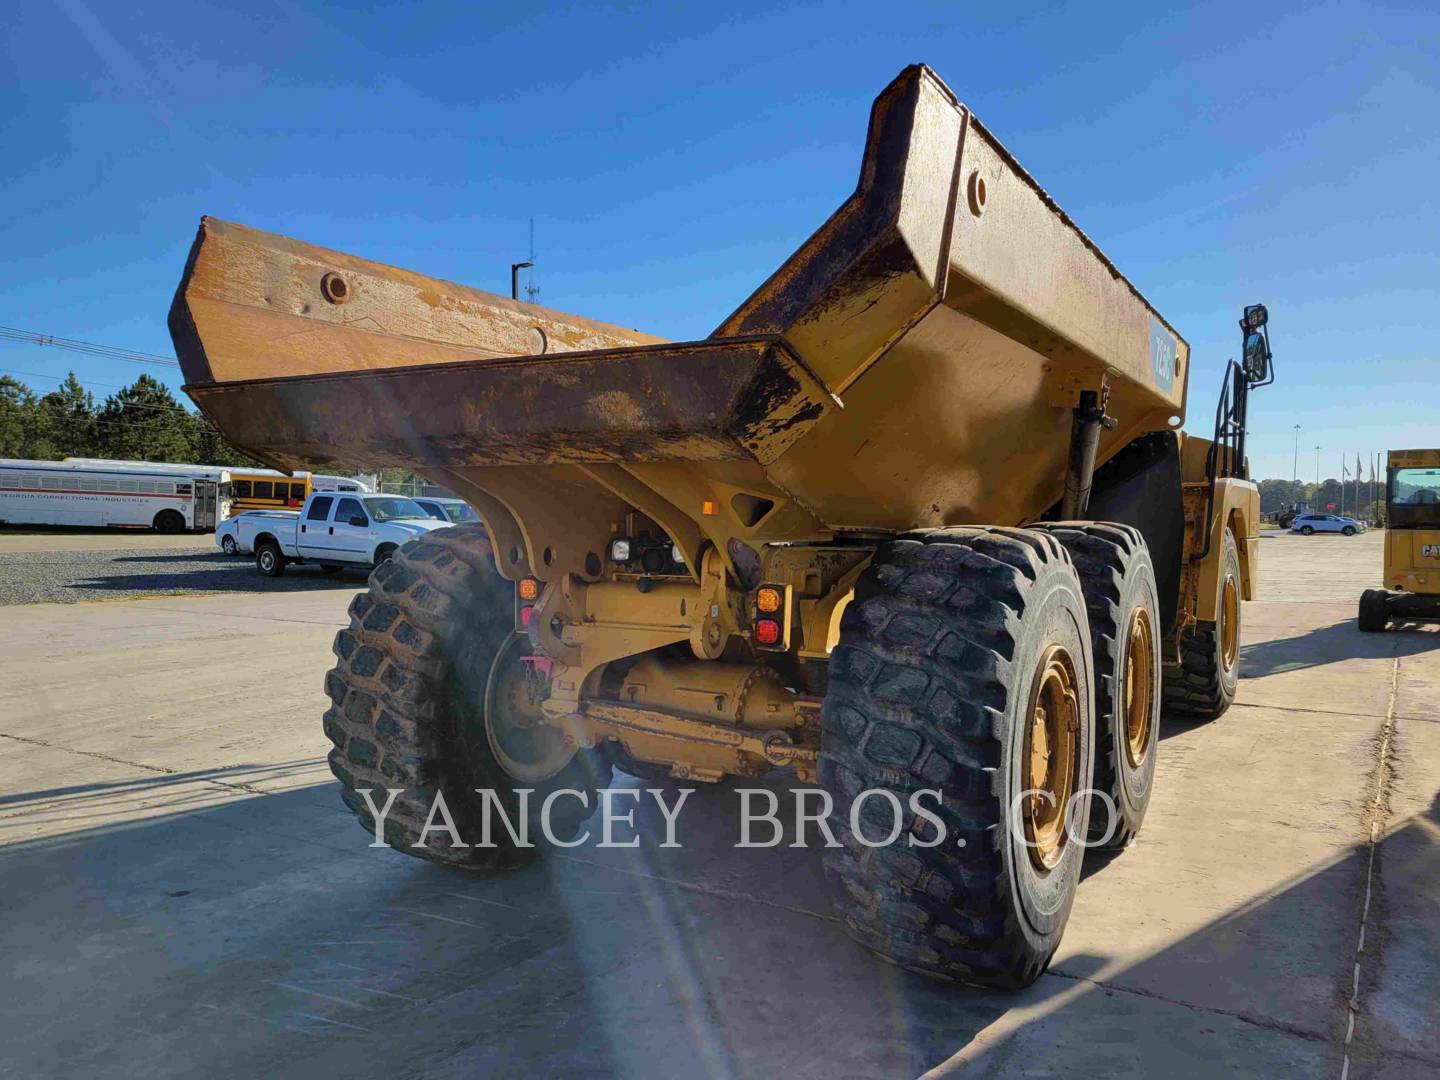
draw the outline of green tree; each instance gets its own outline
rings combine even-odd
[[[193,462],[195,458],[191,440],[193,427],[191,414],[179,403],[168,388],[148,374],[141,374],[132,385],[107,398],[98,415],[100,441],[104,449],[100,456],[145,461]]]
[[[38,421],[36,396],[26,385],[7,375],[0,377],[0,457],[23,458],[30,457]]]
[[[69,456],[96,456],[98,449],[98,429],[94,396],[80,384],[72,370],[57,389],[39,398],[31,446],[31,456],[46,458],[63,458]]]

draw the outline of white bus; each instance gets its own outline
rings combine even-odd
[[[0,459],[0,524],[145,527],[168,533],[212,530],[228,511],[230,481],[227,469],[186,466],[171,470],[149,463],[95,464],[77,461],[45,461]]]
[[[290,474],[264,468],[243,466],[228,466],[233,481],[250,481],[250,485],[237,485],[235,512],[254,507],[249,505],[256,499],[253,489],[253,481],[297,481],[305,485],[304,494],[294,501],[298,505],[310,491],[372,493],[376,490],[371,478],[316,474],[300,471]],[[158,470],[207,475],[220,467],[169,463],[133,462],[110,459],[67,457],[65,462],[88,465],[104,465],[145,470]],[[276,508],[282,508],[287,499],[276,497]]]
[[[374,493],[374,488],[367,480],[356,477],[345,477],[323,474],[311,474],[312,491],[325,492],[345,492]]]

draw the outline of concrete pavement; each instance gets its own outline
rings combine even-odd
[[[663,825],[652,806],[639,813],[639,850],[578,849],[499,879],[469,877],[368,846],[325,770],[321,682],[350,592],[232,595],[6,608],[0,617],[0,967],[0,1070],[27,1077],[211,1074],[763,1076],[1339,1076],[1348,1051],[1350,1076],[1406,1077],[1440,1072],[1440,717],[1440,637],[1429,627],[1362,636],[1354,627],[1355,596],[1379,575],[1379,534],[1351,538],[1273,536],[1262,541],[1262,599],[1245,606],[1244,678],[1236,708],[1212,725],[1165,724],[1156,792],[1140,842],[1115,858],[1091,861],[1053,970],[1022,995],[993,995],[934,984],[880,964],[853,948],[831,916],[815,850],[735,850],[738,799],[730,788],[700,789],[684,810],[678,851],[657,848]]]

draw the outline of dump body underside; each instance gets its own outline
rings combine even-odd
[[[696,566],[700,546],[827,539],[957,522],[1021,523],[1041,515],[1061,495],[1072,416],[1080,391],[1106,386],[1115,427],[1101,436],[1101,462],[1140,434],[1175,427],[1184,414],[1188,347],[927,68],[911,68],[874,104],[859,188],[821,228],[706,341],[675,344],[218,221],[203,222],[170,318],[190,395],[231,441],[280,468],[312,468],[354,463],[411,467],[469,499],[483,515],[509,576],[596,578],[596,559],[624,513],[638,511],[659,524]]]

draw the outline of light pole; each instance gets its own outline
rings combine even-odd
[[[1294,425],[1295,438],[1294,447],[1294,454],[1292,464],[1292,488],[1298,481],[1298,438],[1300,430],[1300,426],[1298,423]]]

